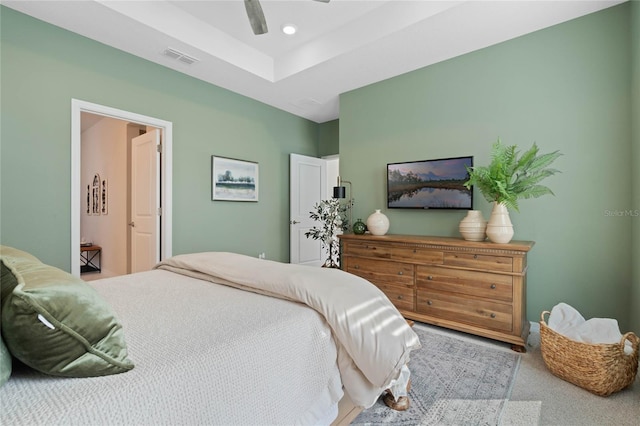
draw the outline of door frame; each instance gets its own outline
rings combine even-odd
[[[160,186],[160,191],[162,214],[160,220],[160,259],[166,259],[172,255],[172,122],[167,121],[135,113],[72,98],[71,103],[71,248],[71,274],[80,277],[80,227],[81,195],[81,113],[86,112],[155,127],[162,130],[162,152],[160,164],[161,173]]]

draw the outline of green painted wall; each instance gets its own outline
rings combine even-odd
[[[633,127],[632,132],[633,137],[632,144],[632,155],[631,157],[633,166],[632,189],[632,208],[636,212],[640,212],[640,1],[634,0],[631,4],[632,76],[632,98],[631,119]],[[640,260],[640,217],[637,216],[632,219],[633,251],[633,262],[632,281],[633,285],[631,303],[631,321],[632,327],[636,332],[640,331]]]
[[[318,141],[319,155],[322,156],[339,155],[339,120],[338,119],[319,124],[319,137]]]
[[[626,3],[600,12],[440,63],[342,95],[340,99],[340,173],[348,176],[359,196],[353,217],[365,218],[378,207],[390,218],[390,233],[450,236],[459,236],[457,226],[466,213],[459,211],[411,211],[386,209],[386,163],[474,155],[477,166],[488,163],[490,146],[499,137],[507,144],[516,144],[525,149],[536,141],[543,153],[558,149],[564,154],[555,165],[564,172],[545,181],[557,195],[522,201],[520,211],[511,214],[516,240],[534,240],[536,244],[529,256],[527,307],[529,321],[539,321],[540,313],[561,301],[571,304],[587,316],[616,317],[624,330],[630,326],[631,271],[632,261],[631,217],[617,214],[631,208],[631,62],[630,5]],[[474,205],[488,218],[491,206],[476,191]]]
[[[0,239],[3,244],[15,246],[32,252],[46,262],[68,270],[70,266],[70,121],[71,98],[75,98],[173,122],[173,250],[174,254],[204,250],[228,250],[254,255],[264,251],[269,259],[289,261],[289,153],[317,156],[318,125],[239,95],[176,72],[42,22],[1,6],[1,177]],[[255,161],[260,163],[260,202],[254,203],[212,202],[210,194],[210,158],[212,154]]]

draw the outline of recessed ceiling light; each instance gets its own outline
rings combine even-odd
[[[287,35],[294,35],[297,31],[297,27],[293,24],[284,24],[281,28],[283,33]]]

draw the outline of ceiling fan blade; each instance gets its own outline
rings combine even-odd
[[[266,34],[268,30],[264,14],[261,6],[258,0],[244,0],[244,2],[248,17],[253,31],[255,35]]]

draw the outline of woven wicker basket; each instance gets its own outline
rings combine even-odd
[[[628,386],[635,380],[638,368],[640,340],[633,332],[626,333],[622,338],[620,343],[610,344],[591,344],[574,341],[556,332],[548,327],[544,317],[550,311],[544,311],[541,315],[540,327],[541,345],[541,352],[547,368],[555,375],[600,396],[607,396]],[[632,354],[625,354],[624,349],[626,339],[632,343],[633,350]]]

